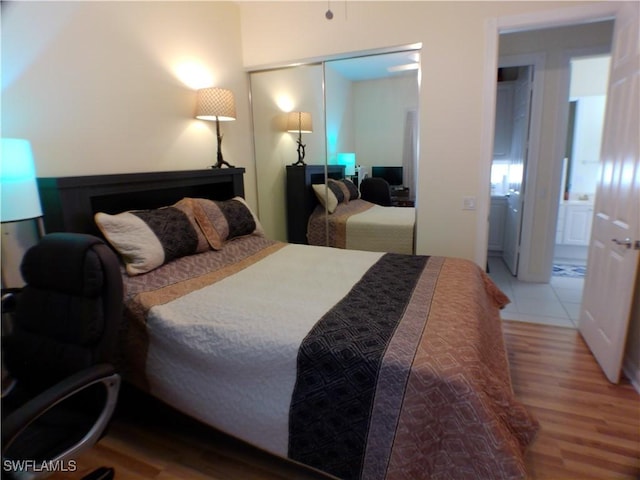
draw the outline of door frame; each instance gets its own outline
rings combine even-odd
[[[487,260],[488,236],[489,231],[490,179],[491,166],[493,158],[493,138],[495,126],[495,106],[497,86],[497,71],[499,59],[499,40],[500,34],[513,32],[582,24],[596,21],[616,19],[620,5],[616,2],[600,2],[598,3],[581,5],[516,15],[491,18],[485,22],[485,49],[483,79],[483,89],[481,154],[479,158],[478,192],[485,201],[478,203],[478,211],[476,227],[477,238],[485,240],[476,243],[475,256],[478,265],[485,265]],[[529,191],[535,195],[535,184],[529,183]],[[529,182],[536,181],[529,178]]]

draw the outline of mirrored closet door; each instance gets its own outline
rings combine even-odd
[[[326,185],[326,177],[351,179],[357,187],[365,176],[381,176],[387,180],[403,205],[412,206],[416,196],[417,134],[418,130],[419,50],[409,48],[391,52],[371,53],[328,60],[322,62],[250,72],[251,100],[253,118],[259,217],[267,235],[276,240],[307,244],[307,226],[310,210],[319,205],[316,193],[326,200],[327,188],[316,188],[315,194],[309,183]],[[307,129],[299,115],[298,132],[290,126],[291,116],[297,112],[310,116],[312,127]],[[314,234],[314,243],[329,233],[325,224],[325,232]],[[304,166],[299,163],[301,143]]]
[[[419,86],[418,82],[419,50],[409,50],[397,52],[370,55],[329,61],[325,62],[325,74],[328,164],[344,163],[350,168],[354,163],[359,182],[366,176],[384,177],[394,187],[403,187],[407,193],[407,200],[415,199],[415,175],[417,160],[417,151]],[[352,175],[353,170],[348,168],[347,175]]]
[[[301,134],[301,141],[304,146],[304,162],[323,170],[326,160],[324,119],[323,64],[311,64],[299,66],[261,71],[250,72],[251,100],[253,122],[258,204],[258,216],[268,238],[288,242],[286,188],[286,166],[298,162],[298,147],[297,142],[299,134],[288,131],[289,116],[290,112],[306,112],[310,114],[312,131]]]

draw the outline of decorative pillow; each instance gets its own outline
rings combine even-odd
[[[193,227],[193,228],[197,235],[198,239],[198,243],[196,253],[200,253],[209,250],[209,245],[207,239],[199,227],[199,226],[195,217],[194,208],[194,204],[193,199],[189,198],[184,198],[171,206],[183,211],[182,212],[186,215]]]
[[[329,190],[334,194],[336,198],[338,203],[341,203],[345,201],[345,195],[341,187],[338,183],[339,182],[331,181],[333,179],[328,179],[330,180],[327,185]]]
[[[265,235],[257,217],[251,210],[242,197],[234,197],[233,199],[222,201],[215,201],[207,199],[197,198],[191,199],[195,218],[199,226],[212,249],[219,250],[223,247],[225,241],[238,237],[248,235]]]
[[[346,188],[349,192],[349,200],[352,200],[360,198],[360,193],[357,186],[350,180],[348,179],[344,179],[340,181],[340,182],[344,184]]]
[[[328,181],[329,185],[333,185],[338,187],[341,191],[343,200],[341,201],[346,204],[349,202],[350,198],[350,192],[346,185],[342,180],[337,180],[329,178]],[[340,203],[340,199],[339,202],[337,203]]]
[[[333,213],[337,207],[338,204],[344,201],[344,195],[341,188],[332,182],[328,182],[325,188],[325,184],[313,184],[312,187],[316,196],[323,207],[325,207],[329,213]]]
[[[122,257],[128,274],[133,276],[150,271],[176,258],[208,250],[206,239],[196,224],[188,202],[182,200],[173,206],[149,210],[129,211],[114,215],[99,212],[94,215],[96,223],[106,239]]]

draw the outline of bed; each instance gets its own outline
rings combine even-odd
[[[355,197],[347,203],[338,203],[333,213],[328,213],[322,205],[317,206],[309,218],[307,236],[310,245],[325,245],[338,248],[364,250],[368,251],[410,254],[414,253],[415,208],[409,207],[381,206]]]
[[[361,199],[357,186],[344,176],[344,165],[305,165],[305,166],[287,166],[287,204],[288,238],[290,242],[350,249],[409,254],[414,253],[415,208],[411,207],[383,207]]]
[[[262,236],[258,221],[241,199],[243,169],[154,174],[137,174],[63,179],[40,179],[46,230],[95,231],[94,214],[107,211],[110,218],[132,209],[158,209],[164,205],[206,205],[226,215],[227,228],[218,229],[210,248],[187,254],[133,276],[123,272],[126,287],[123,373],[129,381],[182,412],[271,453],[345,479],[526,478],[523,455],[539,425],[513,395],[498,309],[509,300],[474,263],[460,259],[350,250],[276,242]],[[221,217],[210,213],[206,218],[218,223]],[[198,209],[185,225],[202,214]],[[245,232],[232,238],[231,232]]]

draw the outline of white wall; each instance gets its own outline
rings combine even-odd
[[[572,97],[577,97],[597,95],[606,95],[609,81],[609,75],[611,59],[610,55],[603,55],[601,56],[591,56],[571,59],[571,68],[572,72],[570,84],[570,93]]]
[[[609,55],[601,56],[571,59],[571,66],[570,99],[577,102],[573,151],[574,155],[574,160],[571,171],[571,198],[576,199],[583,195],[587,195],[593,201],[599,174],[599,165],[605,109],[611,59]]]
[[[354,124],[353,91],[354,83],[344,77],[332,67],[329,62],[325,64],[325,101],[326,105],[325,114],[326,118],[327,150],[328,163],[337,163],[337,154],[345,152],[355,152],[356,142],[355,143]],[[355,161],[359,161],[358,156]]]
[[[358,163],[367,166],[402,166],[407,112],[416,109],[418,104],[418,91],[417,78],[414,74],[387,78],[354,82],[354,109],[355,141]]]
[[[59,176],[209,168],[215,161],[216,151],[215,123],[194,120],[195,88],[218,85],[230,89],[235,93],[237,121],[222,124],[224,158],[231,163],[247,169],[245,178],[247,200],[255,207],[255,180],[250,123],[247,79],[242,67],[239,8],[235,4],[224,2],[2,2],[2,136],[31,140],[38,176]]]
[[[420,153],[418,169],[418,203],[417,252],[466,257],[481,262],[482,244],[486,255],[487,222],[489,207],[489,171],[491,160],[488,148],[486,158],[482,158],[484,115],[493,108],[484,104],[495,100],[484,96],[485,59],[494,39],[486,38],[488,22],[497,22],[500,17],[511,17],[593,3],[586,2],[349,2],[333,5],[334,17],[332,21],[325,20],[326,2],[240,2],[244,64],[249,68],[325,56],[422,42],[420,112]],[[476,196],[478,201],[478,211],[462,210],[463,196]]]
[[[577,102],[575,125],[575,131],[573,139],[573,159],[570,178],[570,200],[576,200],[586,194],[593,203],[600,170],[600,158],[606,99],[605,95],[571,98]]]

